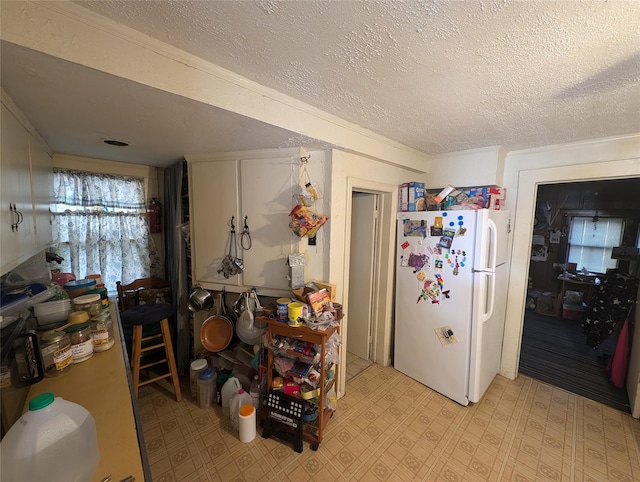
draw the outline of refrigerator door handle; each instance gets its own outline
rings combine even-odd
[[[489,233],[489,238],[491,242],[490,251],[489,267],[488,268],[489,273],[488,276],[490,277],[488,291],[487,295],[488,307],[485,308],[485,312],[483,322],[485,322],[491,318],[494,309],[495,293],[495,273],[497,257],[497,227],[495,223],[492,219],[488,219],[487,226]]]

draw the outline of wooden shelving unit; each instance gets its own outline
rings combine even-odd
[[[268,389],[273,389],[273,364],[275,355],[271,342],[275,336],[311,343],[320,346],[320,359],[315,365],[320,373],[319,392],[316,403],[318,416],[313,422],[303,422],[303,436],[311,445],[312,450],[316,450],[322,441],[324,429],[328,421],[333,416],[333,410],[326,406],[326,394],[333,386],[337,386],[338,378],[338,371],[334,369],[335,377],[329,379],[328,375],[334,365],[327,366],[326,351],[327,342],[334,333],[339,333],[339,326],[328,328],[324,331],[311,329],[305,326],[293,327],[273,319],[258,316],[257,320],[268,324],[268,334],[267,375]],[[310,361],[308,356],[288,351],[284,356],[301,359],[304,363]]]

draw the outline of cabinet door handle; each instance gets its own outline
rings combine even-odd
[[[11,203],[9,204],[9,208],[11,215],[11,228],[12,232],[14,232],[18,230],[18,226],[22,221],[22,214],[18,211],[17,211],[15,203]]]

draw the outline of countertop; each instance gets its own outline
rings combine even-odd
[[[112,481],[117,482],[132,475],[137,482],[145,481],[145,472],[149,474],[143,437],[137,433],[137,403],[130,388],[130,370],[128,366],[128,357],[124,351],[118,313],[113,302],[110,302],[110,312],[114,327],[115,345],[107,351],[95,353],[90,359],[78,364],[74,364],[71,370],[62,376],[51,378],[46,377],[31,387],[28,400],[43,392],[53,392],[55,396],[79,404],[88,410],[95,419],[100,453],[100,461],[92,480],[98,482],[111,475]],[[28,410],[28,402],[24,411]]]

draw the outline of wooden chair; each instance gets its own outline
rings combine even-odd
[[[134,392],[137,398],[139,387],[171,377],[177,401],[181,400],[181,392],[168,321],[174,312],[173,305],[167,302],[171,300],[171,282],[157,278],[143,278],[126,285],[117,280],[118,305],[121,321],[124,326],[132,327],[133,333],[131,347],[132,354],[131,358]],[[140,382],[140,371],[165,363],[168,365],[168,373],[159,375],[155,374]],[[144,356],[164,347],[164,358],[143,361]],[[143,334],[143,328],[152,334]]]

